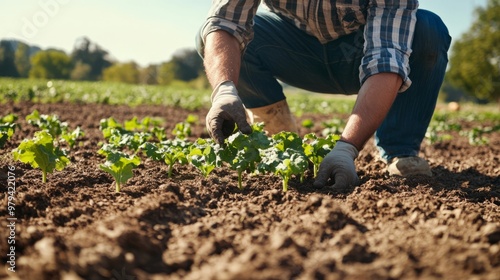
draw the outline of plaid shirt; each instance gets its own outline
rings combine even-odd
[[[412,84],[408,77],[409,71],[409,59],[416,20],[416,11],[418,7],[418,0],[302,0],[295,1],[287,0],[263,0],[265,6],[273,12],[291,20],[298,28],[315,37],[322,43],[326,43],[347,34],[355,32],[364,27],[364,55],[360,68],[360,79],[361,83],[374,74],[385,72],[398,73],[404,81],[400,91],[404,91]],[[210,33],[217,30],[224,30],[236,37],[240,44],[242,51],[253,38],[253,19],[261,0],[213,0],[209,14],[201,33],[203,40]]]

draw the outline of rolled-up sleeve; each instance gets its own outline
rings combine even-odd
[[[245,0],[241,1],[223,0],[214,0],[206,20],[200,31],[202,43],[204,46],[207,35],[214,31],[223,30],[234,36],[238,41],[240,45],[240,49],[243,51],[248,43],[253,39],[253,20],[261,0]]]
[[[418,0],[403,0],[399,1],[389,0],[371,0],[367,13],[367,18],[364,35],[365,39],[364,51],[365,53],[360,68],[360,81],[362,85],[366,79],[375,74],[387,72],[399,74],[403,80],[403,84],[399,91],[402,92],[409,88],[411,84],[409,76],[410,71],[409,62],[409,58],[412,51],[411,47],[416,23],[416,12],[418,8]]]

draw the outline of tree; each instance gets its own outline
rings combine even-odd
[[[162,85],[168,85],[173,82],[176,78],[176,72],[178,67],[179,66],[174,63],[170,61],[171,62],[162,63],[159,67],[157,78],[159,84]]]
[[[15,63],[15,53],[14,49],[12,45],[9,41],[5,41],[3,40],[1,41],[0,42],[0,76],[13,77],[19,77],[19,73],[18,72]]]
[[[170,61],[161,64],[158,70],[158,83],[164,85],[169,84],[175,80],[186,81],[191,81],[198,78],[200,75],[204,75],[204,71],[203,62],[200,56],[195,50],[184,49],[177,52]]]
[[[85,79],[92,80],[97,80],[101,79],[102,73],[104,69],[112,65],[112,64],[108,58],[108,52],[104,50],[98,45],[91,42],[88,38],[84,37],[76,41],[75,47],[71,55],[71,59],[75,66],[79,64],[82,65],[86,64],[90,66],[90,71]]]
[[[158,74],[159,66],[157,65],[152,64],[150,65],[149,65],[145,68],[141,69],[140,74],[140,83],[149,85],[158,84]]]
[[[138,65],[134,62],[127,63],[118,63],[111,66],[107,68],[103,71],[103,80],[107,81],[120,82],[129,83],[134,84],[139,83],[140,73]]]
[[[84,63],[80,61],[77,61],[70,75],[71,80],[80,80],[80,81],[85,80],[89,80],[91,79],[90,72],[91,74],[91,69],[90,65]]]
[[[454,43],[450,60],[450,67],[447,74],[450,82],[454,85],[466,91],[477,98],[500,102],[500,0],[489,0],[485,8],[477,8],[475,12],[476,18],[471,27],[461,38]]]
[[[185,81],[189,81],[195,79],[202,73],[204,69],[203,65],[203,61],[199,55],[196,50],[184,49],[177,52],[173,57],[171,62],[176,65],[175,70],[175,79]]]
[[[31,67],[30,56],[31,58],[30,50],[30,46],[22,42],[18,42],[17,47],[15,51],[15,63],[17,71],[18,72],[20,77],[28,77]]]
[[[70,57],[65,53],[61,51],[57,50],[49,50],[45,51],[41,51],[37,53],[32,57],[31,61],[32,67],[29,73],[29,78],[54,79],[68,79],[72,68],[72,63]]]

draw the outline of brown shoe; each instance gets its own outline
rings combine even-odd
[[[432,172],[428,163],[425,159],[416,156],[407,157],[395,158],[388,164],[387,170],[390,175],[402,176],[405,177],[413,175],[421,175],[432,176]]]

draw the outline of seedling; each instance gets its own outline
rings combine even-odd
[[[276,147],[271,147],[261,152],[261,157],[262,159],[257,168],[262,173],[269,172],[278,175],[282,178],[282,184],[284,192],[288,191],[289,181],[293,175],[297,175],[302,176],[308,168],[308,160],[302,151],[289,148],[283,151]]]
[[[186,164],[189,162],[187,156],[189,153],[189,143],[184,141],[180,139],[176,139],[172,140],[167,140],[160,143],[152,143],[148,142],[143,145],[142,148],[147,156],[157,161],[163,161],[167,164],[168,168],[168,177],[171,178],[172,177],[173,167],[175,163]]]
[[[47,130],[51,135],[54,139],[54,141],[58,141],[58,138],[62,138],[63,141],[67,142],[70,148],[73,148],[76,143],[77,139],[83,137],[84,133],[82,129],[78,126],[74,131],[70,131],[67,122],[60,122],[58,115],[51,115],[39,114],[38,110],[34,110],[30,115],[26,116],[26,119],[30,124],[43,130]]]
[[[26,119],[30,124],[43,130],[47,130],[52,136],[55,139],[61,135],[68,130],[68,123],[60,121],[58,115],[46,115],[44,114],[40,115],[38,110],[34,110],[30,115],[26,116]]]
[[[212,139],[204,139],[198,138],[196,142],[191,145],[189,153],[188,158],[191,164],[197,168],[202,174],[206,179],[212,171],[222,163],[219,156],[220,146],[215,144]]]
[[[313,164],[313,174],[316,178],[320,163],[324,160],[322,159],[332,150],[336,143],[340,138],[340,136],[331,134],[324,138],[317,137],[314,133],[305,134],[302,146],[303,146],[304,153]]]
[[[12,152],[15,160],[18,160],[24,163],[30,164],[34,168],[40,168],[42,171],[42,182],[46,183],[47,173],[52,173],[55,169],[59,171],[63,170],[70,162],[66,156],[65,152],[54,145],[54,139],[50,133],[46,130],[35,132],[34,139],[26,139],[22,141],[18,148],[14,149]]]
[[[301,124],[302,126],[302,127],[310,129],[310,128],[314,127],[314,122],[310,119],[307,119],[303,120]]]
[[[69,133],[65,132],[61,135],[61,138],[68,144],[70,148],[73,148],[76,143],[77,140],[85,135],[84,131],[79,127],[78,126],[75,130]]]
[[[126,129],[112,118],[110,118],[101,120],[100,124],[100,128],[103,134],[103,136],[113,148],[119,150],[125,147],[127,147],[136,153],[143,144],[147,141],[151,139],[151,134],[147,132],[136,132]],[[127,121],[129,128],[133,127],[137,124],[136,117],[130,121]]]
[[[177,123],[172,131],[172,134],[176,137],[180,139],[185,139],[191,136],[192,133],[191,126],[189,123],[185,122],[179,122],[181,123]]]
[[[140,158],[135,155],[128,155],[120,151],[114,150],[110,145],[105,145],[97,152],[100,154],[106,156],[106,163],[99,165],[100,169],[104,171],[109,173],[115,180],[116,186],[116,192],[121,192],[121,185],[126,183],[129,179],[133,177],[133,169],[140,164]]]
[[[242,179],[242,175],[244,171],[251,173],[256,170],[257,163],[261,161],[260,150],[269,147],[270,141],[269,139],[262,130],[262,125],[259,126],[253,125],[253,131],[250,135],[246,135],[239,132],[232,135],[228,138],[225,148],[221,152],[221,159],[228,164],[230,168],[237,171],[238,175],[238,188],[243,190]]]
[[[12,136],[14,133],[17,126],[16,122],[18,117],[14,114],[10,114],[0,118],[0,148],[3,148],[7,141],[9,141]]]
[[[299,175],[302,181],[302,176],[308,168],[308,160],[306,156],[300,151],[295,150],[291,149],[287,149],[283,154],[284,158],[281,163],[278,164],[274,173],[277,174],[282,178],[283,190],[286,193],[288,189],[288,185],[290,178],[294,175]]]
[[[343,130],[343,129],[345,126],[345,121],[344,121],[341,119],[332,119],[328,121],[322,123],[325,128],[323,129],[322,134],[325,137],[332,134],[342,134]]]

